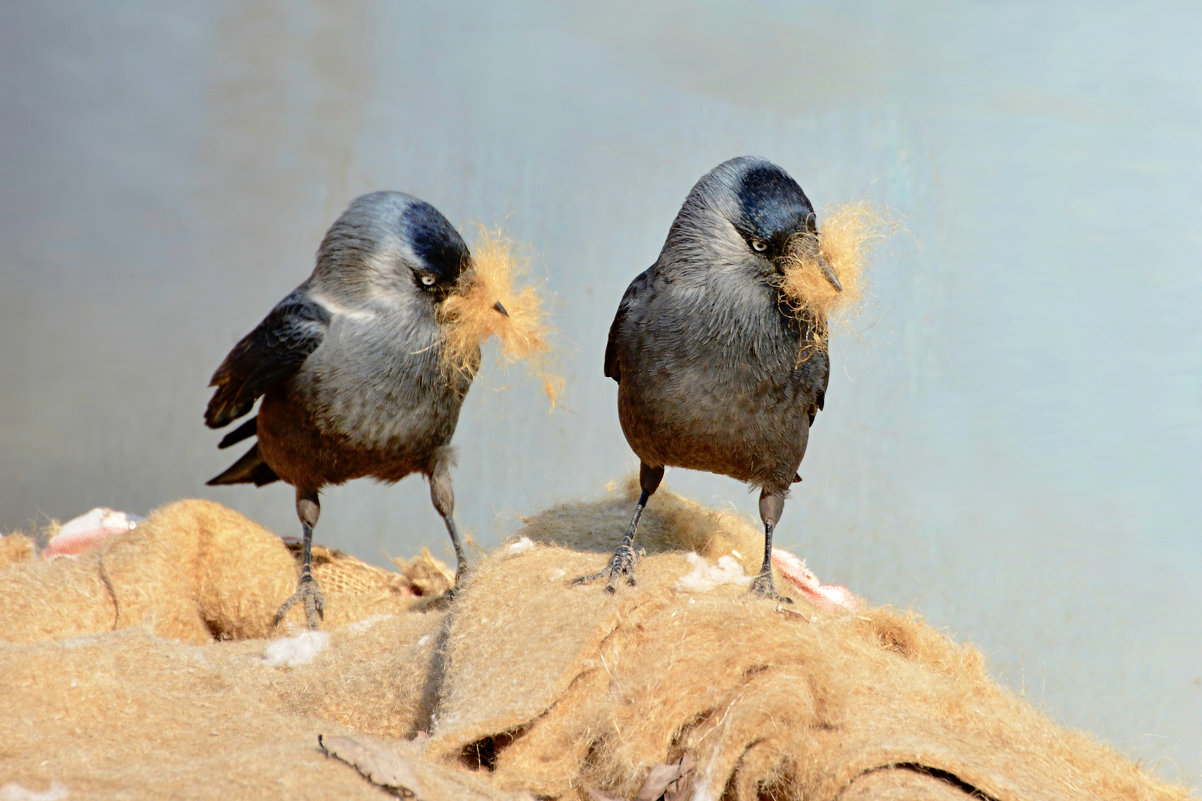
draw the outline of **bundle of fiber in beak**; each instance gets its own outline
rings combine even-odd
[[[797,316],[812,323],[814,345],[825,348],[832,318],[839,324],[846,323],[859,309],[864,287],[863,274],[872,241],[885,237],[887,223],[884,214],[863,202],[834,207],[821,225],[816,244],[812,235],[799,235],[791,241],[780,289]]]
[[[553,407],[562,389],[563,379],[551,370],[552,350],[548,339],[549,325],[546,319],[543,300],[535,287],[521,284],[528,271],[528,260],[508,237],[498,229],[490,230],[481,226],[472,250],[473,268],[463,274],[457,287],[441,306],[441,319],[444,335],[441,352],[442,365],[450,372],[473,372],[478,347],[494,335],[499,343],[498,353],[507,364],[522,361],[539,379]]]

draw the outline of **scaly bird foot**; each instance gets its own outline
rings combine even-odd
[[[754,579],[750,587],[750,591],[754,594],[761,597],[779,602],[793,604],[792,599],[782,595],[776,591],[771,571],[762,572]]]
[[[630,544],[622,543],[614,553],[606,568],[598,572],[579,577],[572,581],[573,585],[591,583],[601,579],[606,579],[606,591],[613,595],[616,591],[616,583],[620,577],[625,577],[627,585],[635,586],[634,567],[637,556]]]
[[[278,626],[284,618],[290,608],[300,601],[304,602],[307,623],[309,630],[317,630],[319,623],[319,619],[324,619],[324,596],[317,583],[310,573],[303,572],[299,581],[296,592],[286,600],[275,615],[273,626]]]

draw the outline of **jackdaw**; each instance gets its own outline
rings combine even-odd
[[[207,426],[218,429],[249,413],[257,399],[262,398],[257,414],[220,440],[222,449],[257,434],[257,443],[228,469],[209,481],[209,485],[247,483],[261,486],[280,479],[296,488],[296,508],[303,530],[302,563],[297,591],[283,603],[274,620],[277,625],[291,606],[302,600],[310,629],[324,613],[324,598],[311,573],[311,539],[320,511],[320,489],[364,476],[391,483],[417,471],[427,477],[434,507],[445,522],[457,557],[457,581],[467,564],[453,516],[451,441],[464,399],[480,361],[479,348],[467,370],[448,372],[440,366],[441,331],[437,310],[472,266],[470,251],[455,228],[434,206],[403,193],[389,191],[366,194],[354,200],[327,232],[319,248],[313,274],[282,300],[252,332],[238,342],[210,379],[216,389],[204,415]]]
[[[798,183],[776,164],[760,158],[742,157],[723,162],[699,180],[683,203],[656,262],[629,284],[610,328],[603,373],[618,383],[618,412],[625,438],[640,460],[640,498],[623,539],[604,570],[575,580],[577,584],[605,578],[610,593],[621,576],[634,585],[634,535],[643,510],[669,465],[728,475],[760,489],[759,510],[765,532],[764,563],[750,588],[759,595],[778,599],[771,572],[772,537],[791,483],[796,482],[813,420],[823,406],[830,373],[827,351],[813,334],[819,321],[795,309],[780,292],[783,271],[793,258],[810,257],[836,289],[842,291],[835,274],[819,254],[816,214]]]

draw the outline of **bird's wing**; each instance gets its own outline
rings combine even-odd
[[[295,291],[279,303],[253,331],[237,343],[214,374],[209,385],[217,388],[205,411],[205,421],[210,428],[220,428],[249,412],[257,398],[296,372],[304,361],[322,342],[330,321],[330,311],[313,300],[302,287]]]
[[[829,358],[825,350],[819,349],[814,356],[821,359],[819,370],[818,385],[815,392],[815,401],[813,406],[810,411],[810,424],[812,427],[818,411],[824,409],[825,397],[829,383],[830,373],[830,365]]]
[[[634,279],[627,288],[621,300],[614,319],[610,328],[604,360],[604,375],[619,383],[621,371],[616,342],[626,315],[634,305],[638,305],[645,295],[650,291],[651,277],[651,267]]]

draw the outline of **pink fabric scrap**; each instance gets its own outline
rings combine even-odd
[[[820,608],[828,610],[843,609],[854,613],[860,606],[859,600],[847,588],[840,585],[822,584],[816,575],[808,569],[805,561],[782,549],[773,548],[771,560],[774,567],[780,572],[781,576],[799,589],[807,600]]]
[[[102,507],[98,507],[63,524],[41,553],[42,559],[50,559],[63,556],[75,556],[85,552],[104,540],[119,533],[126,533],[135,528],[140,519],[136,516]]]

